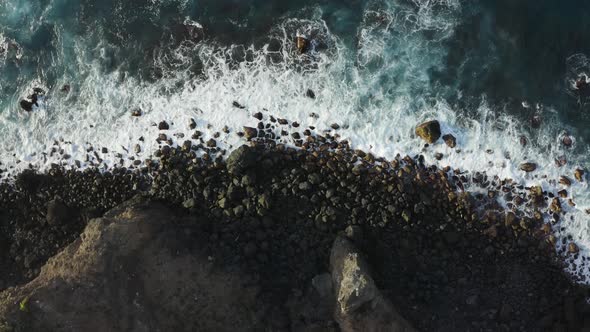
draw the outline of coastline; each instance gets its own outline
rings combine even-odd
[[[194,132],[195,144],[188,140],[174,144],[173,137],[159,137],[163,144],[151,160],[144,161],[134,169],[114,168],[104,172],[90,168],[83,170],[67,169],[57,166],[42,174],[27,170],[16,177],[14,183],[5,182],[0,185],[0,204],[4,247],[2,289],[24,283],[36,277],[47,260],[77,238],[87,223],[137,195],[163,203],[177,214],[185,216],[207,235],[206,247],[220,265],[237,266],[260,279],[264,286],[260,296],[270,303],[283,303],[293,288],[302,288],[311,279],[325,270],[331,246],[337,235],[351,226],[360,227],[364,235],[360,245],[374,269],[376,282],[405,318],[420,330],[447,330],[536,328],[540,330],[562,326],[575,329],[584,327],[583,314],[587,312],[587,288],[573,282],[563,271],[564,258],[555,249],[551,226],[541,218],[529,217],[503,209],[492,194],[479,198],[461,189],[468,181],[459,170],[441,169],[424,164],[420,156],[386,160],[350,147],[349,143],[327,133],[322,135],[289,122],[292,131],[280,134],[294,138],[296,148],[276,143],[275,124],[286,120],[271,117],[265,122],[260,115],[258,128],[245,127],[241,135],[247,145],[234,150],[225,158],[226,152],[218,147],[214,138],[206,139]],[[525,205],[546,205],[546,194],[531,188],[510,187],[524,193]],[[512,184],[481,176],[479,183],[494,182],[499,189]]]

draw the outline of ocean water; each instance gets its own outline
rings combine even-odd
[[[357,147],[385,157],[423,154],[428,163],[515,180],[524,185],[542,185],[545,190],[556,193],[562,187],[557,181],[563,174],[572,179],[575,168],[587,168],[590,160],[590,108],[573,90],[573,82],[581,73],[590,73],[590,5],[587,1],[517,0],[302,0],[298,1],[270,0],[136,0],[132,1],[96,0],[0,0],[0,167],[4,179],[24,168],[44,169],[54,162],[72,166],[77,159],[84,168],[102,160],[101,168],[132,164],[130,158],[145,159],[158,148],[156,123],[165,120],[171,124],[170,134],[191,136],[190,119],[194,119],[207,138],[227,125],[232,132],[220,135],[220,146],[230,149],[244,143],[235,133],[245,125],[256,126],[255,111],[300,122],[304,126],[315,126],[320,133],[334,123],[340,124],[339,134]],[[590,196],[586,182],[575,182],[567,189],[577,206],[563,204],[566,213],[556,227],[559,250],[571,239],[582,249],[577,258],[569,258],[568,271],[582,282],[590,282],[586,259],[590,257]],[[457,136],[458,147],[452,150],[440,141],[427,149],[413,133],[416,124],[429,119],[439,119],[445,132]],[[22,110],[18,102],[32,93],[34,87],[47,91],[30,113]],[[297,54],[294,41],[297,33],[308,35],[315,46],[308,54]],[[519,170],[519,164],[528,161],[538,163],[538,171],[528,174]],[[51,149],[61,149],[72,158],[61,160]],[[566,133],[573,138],[573,147],[563,146],[562,139]],[[543,119],[539,129],[530,125],[533,115]],[[565,155],[567,165],[557,168],[554,160]],[[308,89],[315,91],[316,99],[305,97]],[[131,117],[133,110],[142,110],[142,117]],[[439,162],[433,156],[438,152],[445,154]],[[236,100],[244,109],[231,106]],[[93,145],[97,155],[86,150]],[[523,135],[529,143],[521,145]],[[142,151],[134,152],[138,143]]]

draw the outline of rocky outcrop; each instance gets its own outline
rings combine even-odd
[[[254,165],[256,161],[256,154],[248,145],[243,145],[237,149],[232,152],[229,156],[227,160],[227,169],[230,174],[235,175],[239,175],[243,174],[246,170]]]
[[[48,261],[37,278],[25,285],[8,289],[0,294],[0,326],[17,331],[249,331],[257,329],[254,311],[257,306],[255,302],[256,289],[246,286],[246,281],[238,274],[229,274],[215,268],[213,262],[200,252],[192,253],[180,248],[191,247],[186,243],[182,243],[182,232],[171,225],[172,214],[170,210],[158,204],[135,200],[112,211],[102,218],[91,220],[79,239]]]
[[[388,300],[379,291],[370,273],[369,266],[362,254],[348,238],[340,236],[335,240],[331,253],[330,263],[333,287],[336,301],[335,308],[335,319],[339,324],[342,331],[380,331],[403,332],[415,331],[405,319],[396,311]]]

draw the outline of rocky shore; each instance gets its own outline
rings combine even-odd
[[[248,143],[228,154],[218,146],[215,137],[207,138],[195,130],[192,141],[173,143],[162,124],[161,148],[153,157],[130,168],[115,168],[108,171],[67,169],[57,166],[42,175],[28,170],[0,186],[0,291],[0,330],[15,331],[46,327],[63,332],[76,329],[58,322],[75,321],[82,327],[100,326],[117,330],[234,330],[237,325],[243,330],[304,331],[402,330],[439,331],[579,331],[590,327],[587,289],[573,283],[562,270],[563,257],[575,257],[577,250],[572,242],[566,252],[556,252],[551,223],[545,222],[547,213],[558,219],[561,211],[547,193],[478,174],[467,177],[459,171],[426,165],[420,156],[387,160],[350,148],[348,141],[338,139],[336,123],[331,131],[320,134],[286,120],[254,114],[261,121],[256,128],[245,127],[239,134]],[[340,295],[344,280],[356,280],[357,297],[350,309]],[[510,206],[531,206],[531,214],[500,208],[496,198],[510,196]],[[474,196],[462,190],[469,185],[488,189],[488,195]],[[141,230],[116,226],[126,221],[150,228]],[[282,144],[280,136],[290,136],[297,148]],[[96,285],[93,278],[108,273],[105,285]],[[346,270],[346,257],[363,257]],[[456,144],[453,138],[446,137],[447,144]],[[137,239],[137,232],[146,233],[145,238]],[[205,325],[217,321],[229,325]],[[69,308],[62,316],[59,308]]]

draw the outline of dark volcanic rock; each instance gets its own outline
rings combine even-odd
[[[239,175],[244,174],[246,170],[253,166],[256,162],[256,154],[250,147],[246,145],[242,145],[231,153],[227,159],[227,169],[230,174],[235,175]]]
[[[158,129],[161,130],[168,130],[169,128],[169,124],[165,121],[163,121],[158,124]]]
[[[243,127],[244,131],[244,135],[247,140],[250,140],[257,137],[258,133],[258,131],[256,128],[248,127]]]
[[[69,212],[69,208],[60,201],[56,199],[47,202],[47,213],[46,220],[49,225],[55,226],[60,225],[66,223],[70,214]]]

